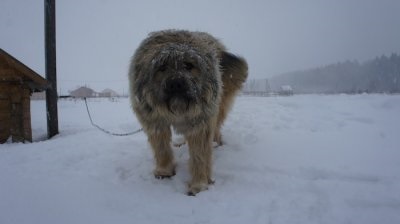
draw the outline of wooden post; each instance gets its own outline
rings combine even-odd
[[[50,84],[50,88],[46,89],[46,97],[47,119],[47,124],[48,138],[51,138],[59,133],[58,126],[58,114],[57,103],[58,95],[57,97],[56,68],[56,27],[55,18],[56,14],[55,10],[55,0],[44,0],[45,22],[45,65],[46,78]]]

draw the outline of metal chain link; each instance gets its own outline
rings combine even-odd
[[[102,128],[93,122],[88,106],[86,97],[84,97],[84,99],[87,111],[91,124],[98,129],[107,134],[115,136],[127,136],[136,134],[144,130],[141,128],[135,131],[127,133],[114,133],[107,130],[103,128]]]

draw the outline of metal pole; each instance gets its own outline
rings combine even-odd
[[[48,138],[51,138],[59,133],[58,126],[57,92],[56,71],[56,38],[55,7],[55,0],[44,0],[45,14],[45,64],[46,80],[50,83],[50,87],[46,91],[46,98],[47,120],[47,124]]]

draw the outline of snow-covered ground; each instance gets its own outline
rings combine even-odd
[[[153,162],[151,151],[143,133],[126,137],[109,136],[92,127],[89,122],[83,101],[59,101],[60,134],[52,139],[44,141],[46,126],[44,101],[32,101],[32,125],[36,142],[29,144],[0,144],[0,223],[5,224],[120,223],[237,223],[300,224],[322,223],[326,224],[351,223],[366,224],[371,223],[400,223],[400,96],[376,95],[345,95],[327,96],[303,95],[290,97],[239,97],[223,129],[225,145],[214,150],[214,177],[216,182],[208,191],[202,192],[195,197],[185,196],[186,184],[189,179],[187,146],[174,149],[178,165],[176,176],[171,179],[157,180],[152,176]],[[126,98],[116,102],[96,99],[89,102],[94,122],[114,132],[129,132],[139,127]]]

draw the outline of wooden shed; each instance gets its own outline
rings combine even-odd
[[[32,141],[31,119],[30,108],[30,97],[33,92],[37,92],[44,91],[48,86],[48,82],[38,74],[2,49],[0,49],[0,143],[4,143],[11,137],[12,142],[19,142]]]

